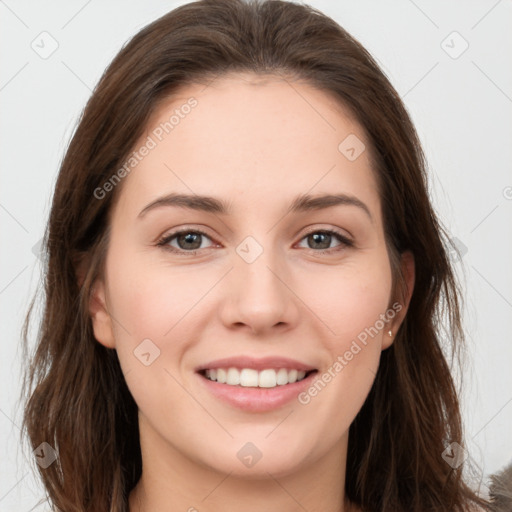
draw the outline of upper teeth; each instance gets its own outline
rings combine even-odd
[[[276,371],[275,369],[266,369],[259,371],[253,369],[245,368],[240,370],[233,367],[228,368],[208,369],[205,373],[208,379],[233,386],[240,385],[246,387],[259,387],[270,388],[291,383],[302,380],[307,372],[294,369],[289,370],[282,368]]]

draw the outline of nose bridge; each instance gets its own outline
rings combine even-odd
[[[235,270],[243,284],[244,293],[245,297],[249,298],[253,297],[256,301],[266,298],[267,302],[276,299],[281,298],[283,284],[277,278],[275,274],[277,267],[282,267],[278,262],[278,257],[276,250],[273,246],[271,237],[266,237],[262,244],[254,237],[250,235],[245,238],[236,248],[237,258],[235,264]]]
[[[255,236],[247,236],[235,249],[234,262],[229,295],[229,308],[228,323],[243,323],[249,326],[254,330],[263,330],[281,323],[291,323],[295,316],[291,313],[294,309],[292,295],[283,282],[286,282],[286,275],[281,275],[285,266],[280,260],[277,248],[273,246],[271,236],[265,236],[261,243]]]

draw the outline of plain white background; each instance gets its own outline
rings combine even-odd
[[[312,0],[308,3],[334,18],[372,53],[403,99],[416,126],[428,158],[431,196],[440,218],[463,253],[462,261],[454,258],[465,292],[465,323],[471,355],[464,368],[465,389],[463,407],[469,455],[481,467],[484,477],[512,460],[512,337],[512,98],[512,30],[512,2],[508,0],[453,1],[399,0],[390,1],[348,0]],[[44,494],[18,444],[21,413],[17,404],[22,363],[19,343],[22,320],[41,275],[37,247],[45,226],[58,167],[78,117],[100,75],[124,43],[142,27],[183,2],[145,1],[28,1],[0,0],[0,39],[1,165],[0,220],[1,229],[0,290],[2,335],[0,425],[2,448],[0,483],[0,510],[29,511]]]

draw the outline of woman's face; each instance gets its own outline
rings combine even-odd
[[[162,461],[180,461],[227,473],[251,476],[282,475],[323,462],[336,466],[345,454],[349,427],[367,397],[378,368],[381,351],[390,345],[407,307],[391,296],[391,270],[384,238],[380,201],[369,158],[368,142],[360,126],[326,94],[304,84],[268,77],[265,83],[251,74],[220,77],[208,86],[192,84],[157,109],[135,149],[134,159],[125,169],[120,197],[114,208],[104,281],[97,283],[91,307],[95,336],[100,343],[116,349],[129,388],[138,406],[142,451]],[[404,259],[409,276],[413,270],[413,261]]]

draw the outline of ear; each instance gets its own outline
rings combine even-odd
[[[385,325],[383,336],[382,350],[389,348],[395,339],[397,332],[406,315],[413,292],[415,280],[415,264],[414,257],[411,251],[405,251],[401,256],[401,268],[404,279],[404,283],[405,289],[398,290],[398,297],[393,299],[392,308],[396,313],[393,319]],[[393,334],[389,337],[389,331]]]
[[[89,306],[89,311],[91,318],[93,327],[94,335],[97,341],[108,348],[115,349],[115,340],[112,325],[112,320],[107,308],[106,301],[105,286],[102,280],[98,280],[94,285],[91,291]]]

